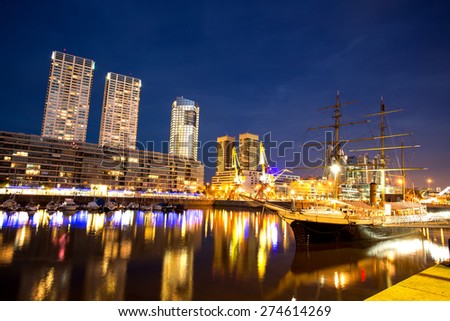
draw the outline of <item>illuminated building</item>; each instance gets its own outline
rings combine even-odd
[[[259,136],[251,133],[244,133],[239,135],[239,168],[240,174],[243,178],[242,189],[248,192],[252,192],[257,184],[259,183],[260,171],[257,170],[259,157]],[[224,193],[224,196],[230,190],[236,187],[236,176],[235,169],[232,168],[232,149],[236,146],[235,137],[226,135],[217,138],[217,154],[216,175],[212,177],[212,185],[216,191],[216,194]]]
[[[217,156],[216,175],[221,172],[232,170],[232,150],[235,146],[235,137],[225,135],[217,138]]]
[[[93,60],[78,57],[65,53],[54,51],[51,58],[51,64],[46,97],[41,134],[43,136],[62,140],[82,142],[86,142],[86,136],[88,120],[93,73],[95,64]]]
[[[197,159],[198,149],[199,112],[200,108],[197,102],[181,97],[177,97],[172,105],[170,133],[169,153],[174,155],[188,158]]]
[[[257,170],[259,159],[259,136],[255,134],[248,133],[244,133],[239,135],[239,160],[241,169],[253,171]]]
[[[127,149],[101,148],[97,144],[68,142],[61,140],[26,134],[0,131],[0,183],[2,187],[24,186],[28,187],[63,188],[89,188],[93,185],[107,185],[110,189],[142,191],[187,191],[194,192],[203,184],[204,174],[204,168],[201,162],[173,155],[145,150]]]
[[[109,72],[106,77],[103,102],[101,123],[99,141],[99,146],[105,146],[120,147],[132,149],[136,148],[137,131],[140,96],[141,80],[136,78]]]

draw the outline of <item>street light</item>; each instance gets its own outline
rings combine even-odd
[[[432,179],[428,178],[427,180],[428,186],[428,190],[430,190],[430,184],[432,183]]]
[[[338,187],[337,176],[340,171],[340,166],[337,164],[333,164],[331,167],[331,171],[334,175],[334,196],[337,200],[338,196]]]

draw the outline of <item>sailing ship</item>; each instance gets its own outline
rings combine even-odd
[[[417,215],[422,219],[426,219],[426,207],[418,203],[405,201],[397,202],[386,202],[386,185],[385,172],[393,170],[401,170],[404,184],[405,170],[416,170],[420,168],[411,168],[391,169],[386,166],[386,151],[396,149],[404,150],[411,147],[419,147],[418,145],[412,146],[388,146],[384,143],[386,138],[403,136],[410,134],[385,134],[385,115],[401,110],[386,110],[383,99],[381,98],[380,111],[366,116],[380,116],[380,135],[360,140],[378,140],[382,143],[376,148],[353,150],[357,151],[380,151],[377,162],[372,164],[365,163],[363,167],[354,164],[350,165],[342,147],[343,143],[339,139],[339,129],[343,126],[366,122],[364,121],[342,123],[340,107],[348,103],[340,103],[338,91],[335,104],[321,109],[333,109],[334,124],[310,129],[329,128],[334,128],[334,138],[326,150],[324,176],[328,176],[333,181],[334,187],[333,197],[323,200],[317,201],[314,205],[299,209],[293,206],[290,210],[268,202],[263,202],[264,207],[277,212],[281,218],[293,228],[298,249],[300,248],[318,243],[345,242],[350,241],[378,241],[405,236],[421,232],[418,228],[411,225],[405,225],[400,223],[407,221],[408,217],[417,221]],[[348,182],[339,181],[346,176],[342,172],[362,170],[378,174],[372,176],[373,182],[366,182],[369,193],[369,202],[344,199],[338,188]]]

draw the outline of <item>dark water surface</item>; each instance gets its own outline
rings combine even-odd
[[[217,300],[222,301],[245,300],[362,300],[426,268],[449,258],[447,240],[450,236],[450,229],[423,230],[423,235],[372,244],[314,249],[307,252],[296,252],[292,230],[276,214],[254,212],[208,209],[204,210],[188,210],[181,214],[145,213],[141,211],[119,211],[108,214],[93,214],[81,211],[69,216],[58,212],[51,215],[41,210],[31,218],[24,212],[8,215],[0,211],[0,300]]]

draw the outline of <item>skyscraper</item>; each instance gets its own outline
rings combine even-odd
[[[217,156],[216,173],[225,171],[232,170],[232,151],[236,144],[235,141],[235,137],[226,135],[217,138]]]
[[[177,97],[172,105],[171,119],[170,136],[169,153],[179,156],[190,158],[197,159],[198,147],[199,112],[200,108],[197,102],[181,97]]]
[[[87,129],[93,74],[95,64],[92,60],[56,51],[52,51],[51,64],[41,133],[42,136],[71,141],[76,141],[85,142]]]
[[[259,136],[255,134],[248,133],[244,133],[239,135],[239,157],[240,165],[243,170],[252,170],[256,171],[258,166],[259,156],[259,148],[258,144]]]
[[[109,72],[106,77],[103,102],[101,123],[99,141],[99,145],[106,146],[134,149],[136,148],[137,131],[140,96],[141,80],[136,78]]]

